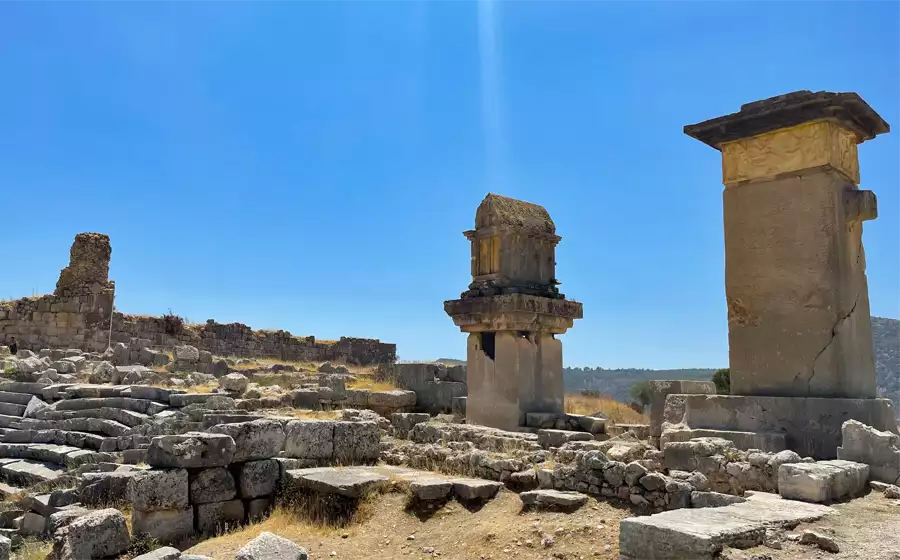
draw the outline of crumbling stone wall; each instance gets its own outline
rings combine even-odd
[[[43,348],[69,348],[101,352],[118,342],[128,343],[133,339],[149,340],[151,346],[168,349],[181,345],[191,345],[216,355],[250,357],[272,357],[287,361],[341,361],[357,364],[390,363],[396,361],[396,345],[373,339],[342,337],[337,342],[320,342],[311,336],[297,337],[286,331],[255,330],[241,323],[220,324],[211,319],[202,325],[187,325],[173,330],[162,317],[127,315],[113,311],[115,284],[108,279],[111,246],[108,235],[93,233],[82,233],[77,235],[71,248],[69,265],[61,271],[55,294],[0,303],[0,343],[16,336],[21,348],[37,351]]]

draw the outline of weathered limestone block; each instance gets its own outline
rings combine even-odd
[[[387,487],[390,481],[388,477],[382,474],[362,469],[326,467],[319,468],[294,469],[285,471],[284,485],[287,490],[304,489],[325,494],[334,494],[354,499],[359,499],[371,493],[379,491]]]
[[[173,354],[175,362],[194,363],[199,362],[200,356],[200,351],[195,347],[187,345],[183,346],[175,346]]]
[[[126,501],[129,497],[129,482],[135,472],[120,472],[92,473],[83,474],[79,494],[79,502],[85,505],[95,506],[120,503]]]
[[[199,432],[189,432],[181,435],[156,436],[151,440],[148,450],[148,464],[155,467],[184,468],[206,468],[220,466],[226,466],[231,463],[235,452],[235,444],[232,438],[223,434],[214,434]]]
[[[334,459],[341,464],[354,464],[374,462],[380,457],[380,441],[381,433],[376,423],[371,421],[361,422],[335,422],[334,427],[333,443]]]
[[[838,459],[863,463],[869,465],[871,479],[891,484],[900,484],[900,436],[894,433],[877,430],[855,420],[849,420],[842,425],[842,446],[837,448],[837,455]]]
[[[307,560],[308,556],[307,551],[293,542],[289,540],[269,532],[262,532],[238,551],[235,560]]]
[[[335,421],[306,421],[298,420],[289,422],[286,427],[285,452],[288,456],[301,459],[319,459],[326,460],[331,459],[334,454],[334,441]]]
[[[229,501],[195,505],[196,515],[196,530],[201,534],[210,535],[239,526],[243,522],[244,516],[244,506],[242,500],[237,499]]]
[[[181,560],[183,557],[179,549],[172,547],[161,547],[142,555],[133,558],[133,560]]]
[[[195,504],[228,501],[233,499],[237,496],[235,480],[229,470],[223,467],[204,469],[190,475],[189,487],[190,503]]]
[[[244,462],[240,467],[238,476],[239,484],[239,493],[241,498],[248,499],[257,498],[274,494],[279,481],[280,471],[278,463],[271,459]]]
[[[539,444],[544,448],[548,449],[552,447],[557,448],[570,441],[585,441],[594,439],[591,433],[583,432],[577,432],[564,430],[548,429],[542,429],[537,432]]]
[[[714,507],[723,507],[732,504],[746,502],[745,498],[737,496],[715,492],[701,491],[693,491],[690,496],[691,498],[690,503],[691,507],[697,508]]]
[[[70,560],[101,559],[109,557],[116,557],[125,551],[130,545],[130,538],[125,518],[117,509],[103,509],[85,515],[58,530],[54,536],[53,550],[51,554],[58,560]]]
[[[283,450],[285,442],[285,432],[281,422],[270,420],[261,419],[248,422],[222,424],[209,428],[208,432],[229,435],[235,442],[236,449],[232,461],[239,462],[270,458],[276,456]]]
[[[151,511],[145,511],[134,509],[132,513],[132,528],[135,535],[144,535],[155,539],[162,543],[176,543],[192,535],[194,531],[194,506],[187,506],[180,509],[159,509]]]
[[[219,385],[227,391],[237,393],[239,394],[245,391],[249,382],[248,378],[242,374],[238,373],[230,373],[219,378]]]
[[[438,478],[419,478],[414,480],[410,484],[410,492],[418,501],[432,501],[445,499],[450,494],[453,489],[454,485],[451,480]]]
[[[368,396],[368,403],[369,407],[376,410],[380,408],[389,409],[395,409],[408,408],[414,406],[417,400],[416,392],[404,390],[392,390],[390,391],[371,391]]]
[[[778,493],[785,498],[814,502],[827,502],[860,495],[866,487],[869,471],[868,465],[848,461],[834,460],[814,463],[796,463],[780,465],[778,472]]]
[[[651,398],[650,403],[650,437],[660,437],[662,433],[662,427],[666,398],[670,394],[716,394],[715,384],[710,381],[670,380],[651,380],[650,385]]]
[[[136,510],[148,511],[160,509],[182,509],[188,506],[189,498],[188,471],[182,468],[173,469],[154,469],[139,471],[132,476],[129,485],[130,500]]]
[[[589,499],[586,495],[576,492],[565,492],[554,490],[535,490],[520,493],[519,496],[525,506],[530,506],[541,509],[575,509],[583,505]]]
[[[431,417],[426,413],[393,413],[391,416],[391,424],[395,431],[395,435],[398,437],[407,437],[409,432],[417,424],[429,421]]]

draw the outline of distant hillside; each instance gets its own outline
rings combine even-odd
[[[564,368],[564,384],[567,392],[579,392],[585,389],[591,389],[610,396],[621,402],[631,402],[629,391],[632,385],[640,381],[649,380],[679,379],[684,380],[700,380],[709,381],[716,370],[707,368],[660,370],[627,368],[622,369],[588,368]]]
[[[635,369],[564,368],[564,383],[567,392],[579,392],[584,389],[592,389],[611,396],[622,402],[630,402],[630,388],[636,382],[645,380],[664,379],[710,380],[715,370],[706,368],[663,370]],[[876,317],[872,317],[872,329],[876,358],[876,367],[878,395],[894,400],[896,410],[900,413],[900,320]]]
[[[877,383],[879,395],[891,399],[894,403],[895,409],[900,416],[900,320],[876,317],[872,317],[872,330],[876,359],[876,365]]]

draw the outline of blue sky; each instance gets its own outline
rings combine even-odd
[[[897,2],[762,3],[506,2],[488,5],[460,2],[369,2],[357,3],[0,3],[0,194],[3,199],[0,298],[51,292],[76,232],[97,231],[111,235],[118,310],[159,315],[169,309],[197,323],[212,318],[331,339],[347,334],[396,342],[401,360],[464,356],[465,340],[443,311],[442,302],[465,290],[469,280],[469,247],[461,232],[472,227],[476,206],[491,191],[542,204],[550,211],[562,238],[556,257],[563,293],[584,303],[585,318],[563,337],[566,365],[617,367],[716,367],[728,364],[719,153],[682,134],[682,126],[735,111],[744,103],[800,89],[859,92],[887,121],[899,127],[900,70]],[[878,194],[881,217],[864,225],[872,313],[900,317],[898,130],[861,146],[862,186]]]

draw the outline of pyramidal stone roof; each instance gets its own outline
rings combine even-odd
[[[555,225],[546,209],[539,205],[495,194],[489,193],[479,206],[476,212],[476,228],[495,226],[504,227],[528,233],[555,235]]]

